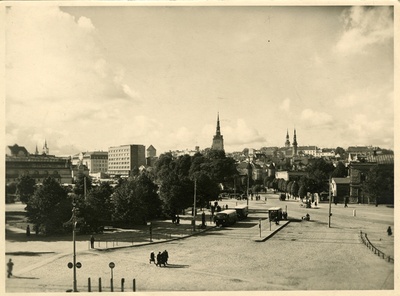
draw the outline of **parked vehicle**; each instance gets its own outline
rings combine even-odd
[[[270,221],[275,221],[275,220],[279,221],[282,220],[282,215],[283,213],[282,208],[278,207],[273,207],[268,210],[268,213]]]
[[[234,209],[236,210],[237,216],[239,220],[245,219],[248,215],[248,206],[246,205],[236,205]]]
[[[231,209],[230,210],[226,210],[216,213],[215,217],[214,218],[214,222],[215,222],[217,226],[226,226],[235,224],[238,219],[238,217],[236,211],[237,210]]]

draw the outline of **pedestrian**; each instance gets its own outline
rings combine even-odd
[[[161,267],[162,258],[161,253],[162,252],[159,252],[156,257],[157,260],[156,265],[156,266],[160,266]]]
[[[178,214],[176,217],[176,224],[179,225],[180,223],[180,218]]]
[[[31,226],[27,225],[26,232],[26,236],[29,237],[30,235],[30,227]]]
[[[8,263],[7,264],[7,276],[9,279],[12,275],[13,267],[14,263],[13,263],[11,258],[10,258]]]
[[[202,217],[202,225],[204,228],[205,224],[205,214],[203,210]]]
[[[225,208],[228,209],[228,205],[226,204]]]
[[[154,262],[154,264],[156,264],[154,251],[153,250],[150,254],[150,256],[149,263]]]
[[[94,245],[95,239],[93,235],[91,235],[90,239],[91,249],[95,248],[94,247]]]
[[[388,236],[391,236],[392,235],[392,231],[390,225],[387,230]]]
[[[168,263],[168,261],[169,255],[167,251],[168,250],[164,250],[163,255],[164,253],[163,257],[164,261],[163,259],[164,263],[164,267],[166,263],[167,265]]]

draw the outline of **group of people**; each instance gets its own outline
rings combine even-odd
[[[157,257],[154,252],[153,250],[150,254],[149,264],[150,263],[154,262],[153,263],[157,265],[155,266],[159,266],[161,267],[162,263],[165,267],[168,263],[168,260],[169,256],[167,250],[162,251],[164,252],[158,252]]]
[[[255,200],[258,201],[261,199],[261,196],[257,194],[255,196]],[[251,196],[251,200],[253,200],[253,193]],[[265,200],[266,202],[266,199]]]
[[[180,219],[179,215],[177,215],[173,214],[172,217],[172,223],[178,225],[180,224]]]

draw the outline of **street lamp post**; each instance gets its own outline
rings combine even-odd
[[[250,171],[251,167],[250,162],[250,158],[249,161],[247,168],[247,207],[249,204],[249,187]]]
[[[197,231],[195,230],[196,214],[196,197],[197,181],[195,177],[194,182],[194,196],[193,213],[193,223],[192,221],[193,227],[193,231]]]
[[[74,292],[78,292],[77,289],[76,270],[76,241],[75,237],[76,229],[76,205],[74,201],[73,206],[73,221],[72,219],[73,225],[73,290]]]

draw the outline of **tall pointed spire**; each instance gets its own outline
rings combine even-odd
[[[49,154],[49,150],[47,146],[47,141],[45,138],[45,143],[43,147],[43,154],[49,155],[47,154]]]
[[[285,147],[288,148],[290,147],[289,134],[287,129],[286,141],[285,142]]]
[[[223,136],[221,135],[220,126],[219,115],[219,111],[217,117],[217,122],[216,133],[213,138],[213,141],[211,149],[218,150],[224,150],[223,140]]]
[[[297,145],[296,128],[295,130],[294,128],[294,136],[293,141],[293,145]]]
[[[293,147],[293,156],[297,155],[297,146],[298,146],[296,133],[296,129],[294,129],[294,130],[293,145],[292,143]]]
[[[39,153],[38,148],[36,143],[35,155],[38,155]]]
[[[220,124],[219,117],[219,113],[218,111],[217,120],[216,135],[220,136],[221,135],[220,130]]]

